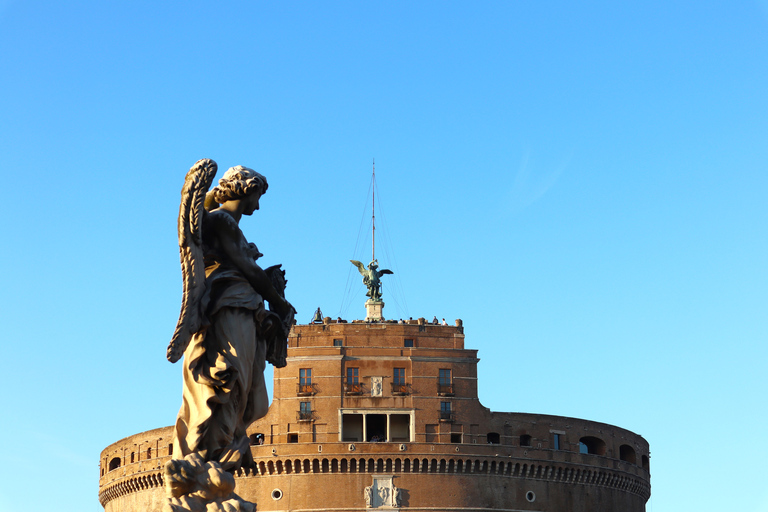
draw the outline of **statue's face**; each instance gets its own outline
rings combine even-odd
[[[259,209],[260,205],[259,204],[261,193],[257,191],[250,194],[243,199],[245,206],[243,211],[244,215],[251,215],[254,211]]]

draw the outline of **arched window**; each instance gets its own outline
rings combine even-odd
[[[110,471],[114,470],[120,467],[121,461],[119,457],[115,457],[109,461],[109,467],[108,465],[109,471]]]
[[[490,444],[500,444],[500,437],[499,433],[494,432],[491,432],[487,433],[487,443]]]
[[[590,436],[585,436],[580,439],[579,444],[579,449],[580,453],[590,454],[605,455],[606,451],[606,445],[604,441],[598,438]]]
[[[135,462],[135,452],[131,452],[130,458],[130,462],[133,463]]]
[[[147,449],[147,459],[151,459],[152,457],[152,449],[151,447]]]
[[[635,450],[630,446],[625,444],[620,446],[620,459],[631,463],[636,465],[636,455]]]

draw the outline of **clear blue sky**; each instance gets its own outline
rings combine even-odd
[[[2,327],[0,511],[96,512],[99,451],[124,436],[173,423],[180,401],[180,366],[167,363],[164,351],[178,316],[181,290],[175,223],[184,172],[200,157],[214,158],[222,169],[241,163],[265,173],[271,185],[258,213],[241,224],[248,238],[259,245],[266,264],[283,262],[289,277],[288,296],[306,322],[319,305],[328,316],[362,317],[364,291],[358,279],[345,296],[351,258],[366,259],[366,241],[355,248],[375,156],[381,197],[382,264],[396,269],[401,297],[387,301],[388,316],[463,318],[469,347],[480,349],[480,400],[493,410],[569,415],[616,424],[645,436],[651,446],[652,493],[648,512],[768,511],[766,373],[768,321],[768,1],[520,2],[49,2],[0,0],[0,158],[6,198],[1,202],[0,319]]]

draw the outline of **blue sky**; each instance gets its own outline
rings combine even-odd
[[[0,2],[0,154],[7,197],[1,203],[0,314],[5,369],[0,373],[3,451],[0,469],[0,512],[47,510],[97,512],[98,457],[101,449],[124,436],[173,423],[180,401],[180,368],[163,357],[178,314],[181,290],[175,222],[184,173],[200,157],[214,158],[223,169],[241,163],[266,174],[271,186],[256,215],[241,226],[264,254],[264,264],[283,263],[289,279],[288,297],[306,322],[319,305],[328,316],[362,317],[365,290],[351,271],[350,258],[366,260],[369,241],[358,239],[374,157],[381,202],[377,207],[377,257],[398,273],[384,289],[387,316],[463,318],[469,347],[480,349],[480,399],[493,410],[547,413],[587,418],[621,426],[643,435],[651,445],[652,492],[648,512],[691,510],[768,512],[768,487],[764,471],[768,342],[768,3],[752,1],[670,2],[226,2]]]

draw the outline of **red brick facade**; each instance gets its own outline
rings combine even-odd
[[[331,323],[295,326],[289,339],[288,365],[274,373],[274,399],[267,415],[250,427],[256,469],[237,473],[237,493],[258,505],[258,510],[364,510],[368,508],[401,508],[411,510],[494,510],[642,512],[650,495],[649,444],[640,436],[615,426],[567,417],[491,411],[480,404],[477,394],[477,350],[464,349],[464,335],[460,320],[457,326],[431,325],[421,320],[408,323]],[[159,511],[163,500],[162,467],[169,458],[172,429],[168,427],[125,438],[102,451],[99,499],[107,512]],[[366,505],[366,487],[372,486],[385,494]]]

